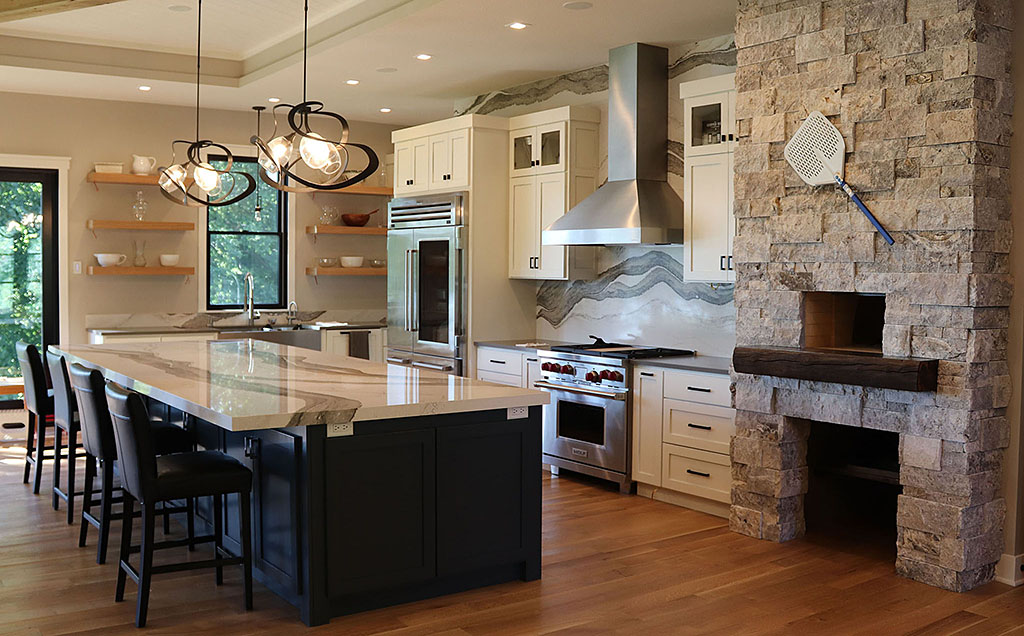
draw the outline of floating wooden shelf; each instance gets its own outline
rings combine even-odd
[[[306,274],[313,276],[384,276],[387,272],[387,267],[376,268],[372,267],[306,267]]]
[[[306,226],[306,233],[315,235],[324,234],[349,235],[387,235],[389,229],[381,227],[361,227],[317,224],[319,225]]]
[[[346,194],[361,195],[382,196],[393,197],[393,188],[390,187],[378,186],[354,185],[341,190],[331,190],[319,191],[313,194]]]
[[[150,221],[124,220],[89,219],[87,222],[87,228],[94,231],[99,229],[122,230],[169,231],[193,231],[195,228],[195,224],[191,222],[172,222]]]
[[[733,364],[735,372],[826,382],[920,392],[935,391],[937,386],[937,360],[931,359],[886,357],[879,353],[814,349],[805,349],[774,347],[737,347],[733,353]]]
[[[88,271],[88,275],[102,275],[106,276],[115,275],[139,275],[162,276],[190,276],[195,274],[195,267],[164,267],[160,266],[148,267],[131,267],[113,266],[109,267],[89,266]]]
[[[159,175],[139,175],[128,173],[106,173],[90,172],[86,178],[87,182],[99,184],[142,185],[150,185],[154,186],[158,185]]]

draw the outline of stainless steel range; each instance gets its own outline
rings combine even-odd
[[[608,343],[591,335],[595,342],[590,344],[555,346],[549,351],[540,351],[542,378],[534,383],[535,388],[547,390],[551,395],[551,402],[543,408],[543,445],[544,461],[550,464],[555,475],[562,468],[617,482],[621,492],[631,492],[633,485],[631,474],[631,360],[661,357],[693,355],[694,351]]]

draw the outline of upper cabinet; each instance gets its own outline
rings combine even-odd
[[[683,101],[684,177],[683,182],[684,224],[684,280],[691,282],[725,283],[735,281],[735,275],[732,252],[735,223],[733,212],[733,152],[736,144],[734,75],[730,74],[680,84],[680,97]]]
[[[596,189],[600,157],[599,142],[600,113],[596,109],[580,107],[563,107],[511,118],[509,124],[509,278],[544,280],[571,280],[591,278],[596,275],[595,247],[543,246],[541,239],[542,231]]]
[[[465,116],[395,132],[392,138],[395,144],[395,173],[394,196],[447,192],[470,188],[472,121],[480,116]]]

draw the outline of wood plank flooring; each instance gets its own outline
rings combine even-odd
[[[331,624],[311,631],[301,624],[296,610],[256,583],[255,611],[243,612],[240,571],[234,568],[225,572],[225,586],[215,587],[212,572],[181,573],[154,578],[147,630],[156,633],[276,634],[328,633],[349,634],[560,634],[744,634],[969,635],[1024,634],[1024,589],[994,583],[967,594],[953,594],[898,577],[888,556],[869,550],[852,551],[815,537],[778,545],[730,533],[722,519],[637,497],[621,496],[597,483],[572,476],[544,480],[544,571],[540,582],[507,584],[332,620]],[[50,496],[35,496],[21,483],[22,449],[0,446],[0,634],[97,634],[138,633],[133,626],[135,587],[129,582],[126,603],[114,604],[116,538],[108,565],[95,565],[95,531],[90,531],[89,548],[77,548],[77,527],[70,527],[49,507]]]

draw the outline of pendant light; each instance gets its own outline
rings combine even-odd
[[[257,188],[254,177],[244,172],[232,171],[234,160],[232,153],[223,145],[200,137],[200,76],[201,52],[202,0],[198,0],[197,25],[195,141],[175,140],[172,144],[172,164],[168,167],[159,167],[159,183],[163,196],[178,204],[190,207],[211,207],[231,205],[250,195]],[[225,169],[217,169],[204,159],[204,154],[212,150],[227,157]],[[179,146],[184,146],[185,161],[178,163],[176,155]],[[200,192],[193,192],[193,184]]]
[[[347,120],[339,114],[325,110],[323,102],[307,100],[308,14],[308,0],[304,0],[302,102],[296,105],[279,103],[273,107],[274,129],[269,141],[264,141],[258,134],[250,140],[259,150],[260,179],[280,191],[300,192],[337,191],[356,184],[375,174],[379,164],[378,156],[369,146],[348,141],[349,127]],[[367,159],[367,166],[353,177],[345,178],[352,149],[360,151]],[[278,110],[287,109],[285,117],[290,131],[278,136]],[[315,132],[311,127],[311,120],[326,122],[335,133]],[[285,184],[286,177],[299,185]]]

